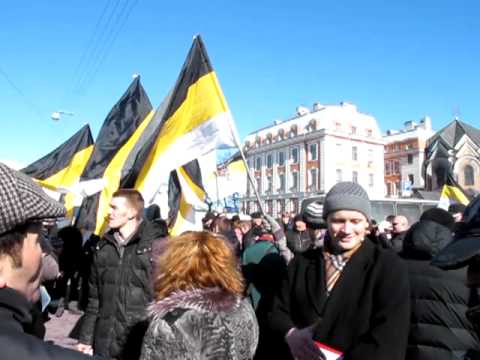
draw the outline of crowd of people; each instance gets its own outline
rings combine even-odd
[[[246,216],[210,212],[203,218],[203,231],[189,231],[175,237],[169,236],[167,224],[156,207],[146,209],[141,193],[132,189],[121,189],[113,194],[108,215],[108,230],[100,237],[86,235],[71,225],[58,230],[54,220],[66,215],[63,206],[50,198],[28,177],[0,163],[0,342],[3,359],[123,359],[127,360],[194,359],[374,359],[480,359],[480,298],[477,290],[480,285],[480,197],[475,198],[467,208],[453,204],[448,211],[438,208],[427,209],[412,225],[402,213],[374,221],[368,195],[360,185],[350,182],[337,183],[327,194],[322,204],[307,200],[300,214],[283,213],[278,219],[260,212]],[[52,316],[62,316],[65,310],[82,314],[69,336],[78,340],[75,349],[65,349],[43,340],[45,333],[44,323]]]

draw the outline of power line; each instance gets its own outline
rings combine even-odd
[[[117,38],[124,28],[134,7],[135,7],[139,0],[134,0],[130,5],[126,11],[119,14],[118,18],[122,17],[120,21],[120,25],[117,27],[115,32],[112,31],[112,36],[104,49],[105,49],[100,57],[97,63],[95,68],[92,67],[92,71],[89,78],[88,77],[85,83],[85,87],[88,87],[94,80],[98,72],[108,56],[115,43]],[[126,4],[122,10],[127,8],[129,2],[128,0]]]
[[[39,106],[38,106],[26,96],[24,92],[13,82],[9,76],[1,66],[0,69],[0,74],[4,77],[7,82],[17,93],[23,100],[28,107],[38,116],[40,120],[43,120],[43,117],[42,112]]]
[[[92,51],[92,46],[91,46],[94,42],[102,24],[104,18],[112,1],[113,0],[108,0],[105,5],[98,19],[82,54],[73,75],[72,83],[77,82],[80,77],[82,68],[84,68],[88,53]]]
[[[84,66],[84,70],[79,77],[75,87],[77,91],[81,90],[85,82],[86,78],[91,71],[93,64],[95,64],[100,55],[99,54],[101,50],[103,45],[104,47],[106,36],[104,35],[111,32],[111,27],[115,26],[115,24],[111,25],[114,16],[119,5],[120,1],[115,1],[112,9],[111,10],[99,36],[95,37],[90,55],[87,59],[86,65]],[[111,3],[109,2],[107,6]]]

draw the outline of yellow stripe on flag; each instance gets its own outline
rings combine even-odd
[[[195,83],[190,86],[185,100],[168,120],[162,125],[162,129],[148,158],[140,173],[135,186],[139,191],[143,190],[150,169],[167,149],[180,137],[190,132],[212,118],[219,114],[229,112],[228,107],[215,74],[216,73],[212,72],[203,76]]]
[[[152,119],[155,111],[151,110],[145,119],[141,123],[125,144],[119,149],[106,168],[103,177],[106,183],[106,184],[100,195],[97,213],[96,227],[94,233],[97,235],[101,235],[105,230],[106,226],[106,222],[105,220],[108,213],[109,205],[112,195],[119,188],[122,173],[121,172],[127,158],[145,129]]]

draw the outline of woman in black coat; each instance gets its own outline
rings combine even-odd
[[[343,353],[346,360],[383,360],[387,359],[404,360],[408,334],[410,309],[408,276],[405,266],[394,252],[376,246],[367,239],[371,209],[367,194],[358,184],[348,182],[335,185],[326,196],[322,216],[327,219],[328,232],[324,248],[310,250],[295,257],[289,265],[287,276],[284,280],[282,288],[274,303],[274,308],[270,316],[270,326],[286,340],[292,356],[286,350],[284,358],[309,359],[318,359],[322,356],[316,351],[314,341],[318,341]]]
[[[480,343],[472,325],[467,319],[465,314],[468,308],[470,292],[465,283],[466,274],[465,269],[451,270],[442,270],[429,264],[433,257],[452,240],[452,231],[454,224],[452,216],[444,210],[436,208],[427,211],[421,216],[420,221],[413,225],[406,234],[401,257],[405,259],[408,267],[410,282],[412,307],[411,322],[406,359],[413,360],[433,359],[437,360],[458,359],[465,359],[467,353],[480,350]]]

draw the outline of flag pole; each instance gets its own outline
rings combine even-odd
[[[231,130],[235,143],[235,144],[238,149],[242,159],[244,165],[247,170],[247,175],[255,195],[261,214],[265,214],[264,208],[262,203],[252,175],[250,171],[249,167],[242,149],[233,119],[233,118],[232,114],[229,119],[230,130]]]

